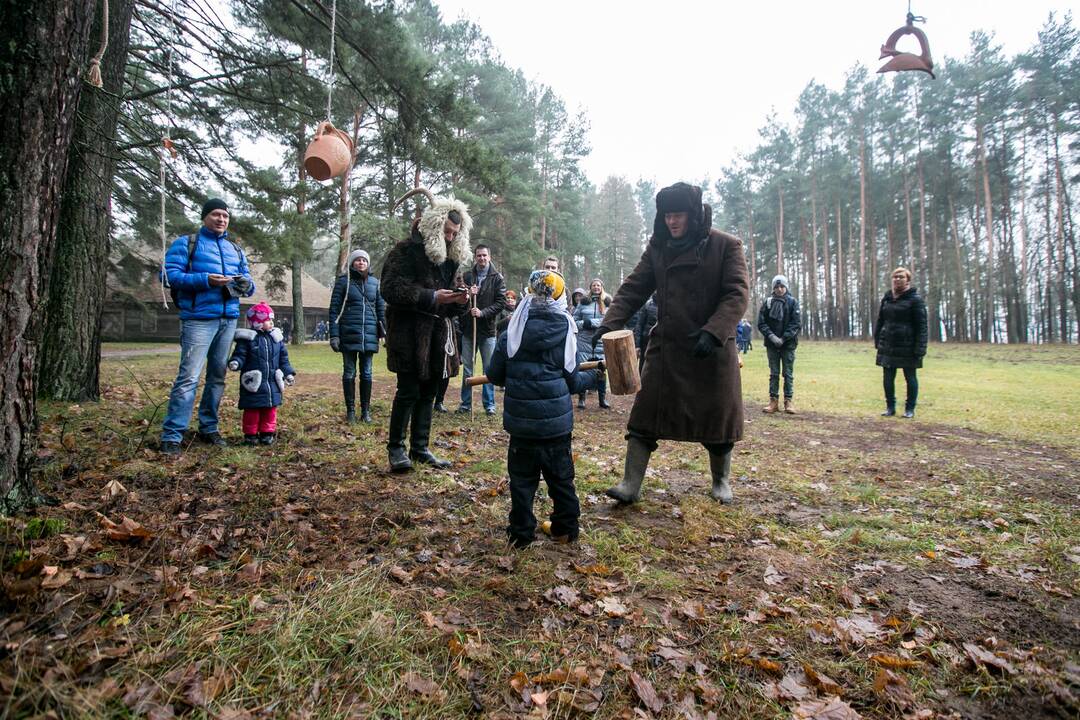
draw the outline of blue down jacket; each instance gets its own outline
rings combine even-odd
[[[487,374],[492,383],[505,387],[503,428],[514,438],[551,439],[571,434],[573,426],[571,395],[596,388],[600,373],[596,370],[567,372],[564,367],[564,342],[569,329],[565,309],[559,302],[544,305],[534,304],[530,309],[520,347],[514,358],[507,357],[507,333],[500,334]]]
[[[209,274],[219,274],[227,276],[243,276],[251,283],[244,296],[250,296],[256,291],[244,254],[237,245],[230,240],[227,233],[217,236],[204,226],[199,229],[199,236],[189,264],[188,252],[189,236],[181,236],[173,241],[166,254],[164,266],[169,285],[176,289],[180,320],[205,320],[225,318],[238,318],[240,314],[239,294],[229,293],[229,287],[211,287],[208,278]]]
[[[240,395],[238,407],[244,409],[277,407],[281,404],[285,378],[296,374],[290,362],[280,329],[274,327],[270,332],[239,328],[235,333],[235,348],[229,363],[230,368],[237,368],[240,373]]]
[[[385,303],[380,291],[379,280],[369,273],[366,282],[360,273],[350,269],[348,274],[339,275],[333,290],[329,308],[329,338],[339,337],[341,351],[377,353],[379,348],[378,339],[382,337],[385,326]],[[342,301],[346,306],[342,312]]]

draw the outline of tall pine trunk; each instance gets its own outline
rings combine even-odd
[[[0,105],[3,109],[0,150],[0,255],[4,260],[0,270],[0,363],[0,512],[10,513],[32,502],[34,493],[30,474],[36,425],[35,380],[44,307],[43,297],[47,297],[70,146],[82,83],[79,73],[86,54],[93,0],[41,0],[35,3],[5,0],[0,5],[0,66],[4,81],[0,83]]]
[[[101,333],[101,317],[106,294],[111,232],[111,198],[116,165],[116,130],[128,51],[128,39],[134,0],[111,0],[108,32],[109,44],[101,64],[103,88],[84,87],[80,97],[61,206],[55,253],[46,305],[37,384],[39,397],[70,401],[98,400],[100,392],[99,381]],[[97,38],[101,31],[102,18],[100,12],[95,14],[91,37]]]
[[[291,275],[293,322],[291,345],[302,345],[306,337],[306,324],[305,320],[302,289],[303,263],[299,250],[301,242],[305,242],[307,238],[294,240],[292,249],[293,253],[291,268]],[[301,220],[306,213],[307,173],[303,162],[304,158],[306,134],[306,123],[301,119],[297,132],[298,172],[298,181],[296,205],[296,211]],[[305,48],[301,54],[301,69],[305,74],[307,70],[307,52]],[[300,227],[304,227],[304,223],[300,222]]]

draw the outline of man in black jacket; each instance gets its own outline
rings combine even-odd
[[[771,414],[779,411],[779,378],[782,370],[784,382],[784,413],[795,414],[793,399],[793,367],[801,324],[798,301],[788,292],[787,279],[782,275],[776,275],[773,280],[771,296],[762,304],[758,317],[758,328],[765,339],[770,371],[769,389],[770,402],[762,411]]]
[[[465,285],[469,286],[470,298],[476,298],[468,314],[460,319],[462,338],[462,371],[461,402],[458,412],[469,413],[472,409],[472,388],[464,382],[474,374],[475,350],[479,350],[484,372],[488,369],[496,343],[496,324],[499,316],[507,307],[505,282],[491,262],[490,249],[482,244],[475,247],[473,267],[464,274]],[[482,399],[486,414],[492,415],[496,414],[494,384],[483,384]]]

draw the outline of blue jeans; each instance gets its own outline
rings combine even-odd
[[[473,376],[475,357],[473,353],[472,339],[464,335],[461,342],[462,346],[462,359],[463,379],[461,393],[461,408],[470,409],[472,405],[472,389],[466,385],[463,381]],[[484,372],[490,363],[496,344],[496,337],[478,338],[476,346],[479,351]],[[495,392],[493,384],[488,383],[482,386],[482,401],[485,409],[495,409]]]
[[[198,411],[198,430],[202,433],[218,433],[218,408],[224,389],[227,362],[237,322],[234,317],[208,320],[181,320],[181,356],[178,374],[171,390],[161,437],[161,442],[180,442],[189,425],[199,379],[205,364],[206,368],[206,380]]]
[[[343,372],[342,379],[351,381],[355,379],[357,372],[357,362],[359,361],[361,380],[372,380],[372,363],[373,353],[367,353],[356,351],[352,351],[342,350],[343,364]]]

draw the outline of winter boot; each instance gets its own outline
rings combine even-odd
[[[784,413],[789,414],[796,414],[793,398],[787,396],[784,400]]]
[[[624,478],[619,484],[605,491],[605,494],[623,504],[632,504],[640,500],[641,487],[651,454],[651,450],[646,442],[638,437],[630,436],[627,442],[627,448],[624,469]]]
[[[258,434],[244,434],[244,446],[257,446],[259,438]]]
[[[580,409],[585,409],[586,405],[585,403],[586,393],[579,393],[578,397],[577,408]]]
[[[342,378],[342,384],[346,414],[346,419],[347,423],[351,424],[356,422],[355,405],[355,383],[353,378]]]
[[[275,432],[260,432],[258,438],[259,444],[269,446],[275,443]]]
[[[729,504],[734,500],[729,482],[732,450],[722,453],[709,452],[712,478],[712,488],[710,494],[713,499],[725,504]]]
[[[905,410],[903,414],[903,418],[909,419],[914,418],[915,413],[915,409],[914,405],[906,404],[905,406]]]
[[[429,464],[436,468],[441,469],[449,468],[451,463],[436,456],[430,451],[429,446],[430,433],[432,424],[433,403],[420,400],[415,404],[412,416],[411,439],[409,457],[410,461]]]
[[[895,401],[892,403],[887,403],[886,410],[880,415],[883,417],[891,417],[896,415]]]
[[[606,397],[606,389],[599,389],[598,392],[598,404],[601,409],[610,409],[611,405],[607,402]]]
[[[391,472],[400,473],[412,469],[412,464],[407,454],[405,445],[407,425],[413,409],[413,403],[403,401],[396,397],[393,402],[389,426],[387,447]]]
[[[769,405],[762,409],[764,413],[771,414],[777,413],[779,410],[779,399],[776,397],[770,397]]]
[[[360,379],[361,420],[365,423],[372,423],[372,418],[370,411],[370,406],[372,386],[372,380],[368,379]]]

